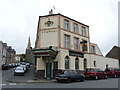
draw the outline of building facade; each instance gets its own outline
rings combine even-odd
[[[118,59],[119,65],[120,68],[120,54],[119,56],[120,52],[120,47],[116,46],[114,46],[106,55],[106,57],[111,58]]]
[[[15,62],[15,57],[16,51],[14,49],[13,50],[11,46],[7,46],[7,43],[2,43],[4,42],[0,41],[0,69],[2,65],[5,64],[9,64]]]
[[[88,67],[98,67],[102,69],[105,69],[106,65],[108,65],[114,67],[118,67],[118,62],[116,59],[112,59],[104,57],[101,52],[97,44],[94,44],[90,42],[89,27],[89,26],[77,21],[70,18],[61,14],[52,14],[52,10],[51,12],[50,10],[49,15],[44,16],[40,16],[38,22],[37,34],[36,36],[35,49],[33,49],[36,65],[36,76],[39,78],[48,78],[48,79],[52,78],[61,70],[69,69],[74,70],[83,70],[87,68]]]

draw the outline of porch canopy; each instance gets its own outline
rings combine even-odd
[[[50,58],[55,59],[57,54],[58,54],[58,51],[54,50],[50,48],[46,48],[48,49],[34,49],[32,50],[34,57],[37,57],[38,58],[42,56],[43,57],[52,57]]]

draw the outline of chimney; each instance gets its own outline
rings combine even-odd
[[[49,10],[49,15],[52,15],[53,13],[53,11],[52,8],[50,12]]]

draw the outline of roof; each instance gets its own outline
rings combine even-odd
[[[106,57],[117,59],[120,59],[120,56],[118,55],[120,52],[120,47],[116,46],[114,46],[106,55]]]
[[[59,15],[69,19],[78,23],[84,25],[84,26],[89,27],[89,26],[77,21],[73,19],[66,16],[59,13],[57,14],[47,15],[43,16],[39,16],[39,18],[44,17],[52,16],[56,16]]]

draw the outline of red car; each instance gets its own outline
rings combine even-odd
[[[119,77],[120,77],[120,68],[117,68],[109,67],[105,69],[105,71],[108,77],[116,77],[114,78]]]
[[[102,70],[98,68],[87,68],[84,73],[86,79],[93,79],[97,80],[101,78],[106,79],[107,79],[107,77],[106,73]]]

